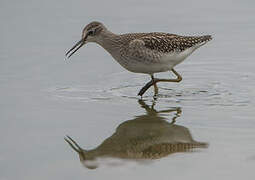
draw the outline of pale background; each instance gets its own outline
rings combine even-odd
[[[145,0],[108,1],[68,0],[57,1],[49,0],[40,1],[36,0],[1,0],[0,5],[0,112],[0,180],[65,179],[195,179],[254,179],[255,157],[255,124],[254,119],[255,111],[255,62],[254,58],[255,44],[255,1],[223,0],[172,1],[166,0],[159,1]],[[171,107],[180,107],[183,111],[176,124],[186,126],[196,140],[208,142],[210,148],[192,153],[179,153],[143,165],[134,163],[116,167],[100,167],[95,170],[86,169],[80,163],[77,156],[63,139],[66,134],[72,136],[85,148],[92,149],[114,133],[117,126],[123,122],[145,113],[137,102],[136,92],[150,79],[146,75],[129,73],[121,67],[100,47],[94,44],[89,44],[72,57],[70,61],[65,61],[64,54],[81,36],[82,27],[94,20],[101,21],[111,30],[116,33],[161,31],[186,35],[199,35],[210,34],[215,38],[175,68],[183,75],[183,81],[178,84],[159,84],[162,96],[157,100],[155,108],[161,110]],[[151,90],[145,98],[147,105],[152,103]],[[159,76],[168,77],[168,72]],[[163,86],[173,90],[163,90]]]

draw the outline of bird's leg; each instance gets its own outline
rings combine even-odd
[[[154,85],[154,89],[156,86],[155,93],[157,88],[157,92],[158,90],[157,86],[156,85],[155,87],[156,83],[161,82],[180,82],[182,79],[181,75],[173,69],[171,71],[178,77],[175,79],[160,79],[154,78],[152,75],[152,80],[145,85],[139,92],[138,95],[142,96],[152,85]]]
[[[171,71],[178,77],[175,79],[155,79],[155,83],[160,82],[180,82],[182,80],[182,76],[177,72],[173,69]]]
[[[180,117],[180,116],[182,112],[181,108],[179,107],[177,108],[176,109],[176,113],[174,117],[172,118],[172,122],[169,124],[174,124],[175,123],[177,118]]]
[[[158,93],[158,88],[156,82],[155,84],[155,79],[153,75],[151,75],[151,77],[154,87],[154,95],[155,97]]]
[[[152,80],[147,83],[139,92],[138,95],[141,96],[153,85],[155,84],[155,80],[156,80],[153,76],[152,74],[151,76]],[[156,88],[158,92],[157,86],[154,86],[154,90],[156,91]]]

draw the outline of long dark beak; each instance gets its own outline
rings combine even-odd
[[[85,156],[83,152],[83,149],[69,136],[65,136],[67,137],[63,139],[71,146],[71,148],[84,158],[85,161]]]
[[[65,55],[69,58],[70,57],[79,49],[85,44],[85,39],[86,38],[82,39],[75,44]]]

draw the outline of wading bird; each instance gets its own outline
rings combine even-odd
[[[198,48],[205,44],[213,38],[209,35],[201,36],[182,36],[174,34],[156,32],[148,33],[141,33],[115,34],[110,31],[100,22],[92,22],[85,26],[82,32],[82,37],[66,54],[66,56],[70,57],[80,48],[88,42],[94,42],[98,44],[111,54],[112,57],[122,66],[129,71],[137,73],[144,73],[151,76],[151,81],[146,84],[139,92],[138,95],[142,96],[151,86],[154,86],[155,95],[158,94],[157,82],[180,82],[182,79],[181,75],[173,68],[180,63]],[[172,71],[176,75],[176,79],[162,79],[154,78],[154,73],[165,72],[167,71]]]

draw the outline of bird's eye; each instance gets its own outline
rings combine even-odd
[[[94,31],[92,30],[91,29],[88,33],[88,35],[93,36],[94,35]]]

